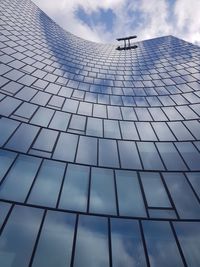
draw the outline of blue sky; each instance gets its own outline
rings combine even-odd
[[[61,26],[65,29],[76,35],[95,42],[113,43],[117,37],[122,37],[135,34],[138,36],[138,40],[142,40],[167,35],[173,35],[193,43],[200,45],[200,0],[33,0],[37,5]]]

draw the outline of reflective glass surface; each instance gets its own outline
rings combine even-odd
[[[128,220],[116,219],[112,219],[111,222],[111,239],[112,251],[113,265],[114,267],[125,266],[134,266],[143,267],[147,266],[146,261],[144,255],[144,251],[142,243],[139,225],[136,221]]]
[[[71,210],[82,211],[86,211],[87,207],[87,199],[89,183],[89,168],[84,166],[78,166],[69,164],[67,168],[67,170],[64,181],[60,200],[59,207]]]
[[[29,0],[2,0],[0,6],[0,180],[0,267],[45,266],[101,266],[153,266],[198,267],[199,260],[200,186],[200,49],[198,45],[192,44],[170,35],[142,41],[130,40],[135,47],[123,47],[123,42],[118,44],[106,44],[87,41],[70,33],[61,27]],[[98,10],[105,17],[114,15],[104,10]],[[84,15],[79,5],[76,15]],[[71,17],[66,16],[66,20],[69,25]],[[197,1],[191,6],[197,10],[195,6]]]
[[[171,267],[184,266],[174,238],[173,233],[170,226],[168,222],[150,221],[143,221],[142,225],[143,225],[144,234],[150,265],[153,266],[158,267],[156,266]]]
[[[90,196],[90,211],[94,213],[115,214],[116,214],[116,204],[114,182],[114,176],[112,171],[107,169],[93,168],[92,167],[91,177],[92,177],[91,181]]]
[[[62,267],[66,266],[70,266],[73,240],[74,233],[75,219],[75,215],[52,211],[48,211],[47,215],[46,215],[40,236],[32,266],[37,267],[47,266],[51,267],[58,266]]]
[[[95,266],[99,267],[103,266],[105,267],[109,267],[109,262],[108,239],[108,226],[107,221],[105,218],[90,216],[80,216],[79,221],[76,242],[75,254],[74,261],[74,267],[83,266],[91,267]]]

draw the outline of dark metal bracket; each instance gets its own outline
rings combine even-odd
[[[124,41],[124,47],[121,47],[119,46],[115,49],[120,50],[126,50],[133,49],[137,48],[137,45],[131,45],[131,44],[130,40],[133,39],[137,38],[137,36],[135,35],[133,36],[131,36],[122,38],[118,38],[115,40],[120,41]]]

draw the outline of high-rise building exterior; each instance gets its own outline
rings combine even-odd
[[[117,50],[115,45],[98,44],[81,39],[63,30],[29,0],[0,0],[0,195],[0,267],[62,267],[66,266],[83,267],[149,267],[200,267],[200,88],[200,48],[196,46],[171,36],[162,37],[137,43],[137,49]]]

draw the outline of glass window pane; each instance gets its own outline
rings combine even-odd
[[[73,162],[74,161],[77,144],[78,140],[78,136],[76,135],[64,133],[61,133],[56,146],[53,156],[53,158],[63,160],[69,161]]]
[[[195,196],[184,175],[180,173],[164,173],[164,178],[167,185],[169,189],[170,193],[180,217],[184,219],[200,219],[200,205]]]
[[[86,122],[86,118],[85,116],[73,115],[72,116],[70,123],[69,128],[74,130],[85,131]]]
[[[136,126],[140,136],[141,140],[148,141],[156,141],[157,139],[157,138],[149,122],[136,122]]]
[[[118,198],[119,212],[121,216],[131,216],[146,217],[146,212],[142,195],[138,179],[136,172],[124,171],[118,170],[120,171],[116,171],[116,178],[117,190]]]
[[[17,108],[21,103],[22,101],[19,100],[8,96],[4,98],[0,103],[0,114],[5,116],[7,117],[11,115]]]
[[[187,129],[182,122],[168,122],[168,125],[171,129],[174,135],[176,136],[177,140],[181,141],[194,140],[194,138]]]
[[[90,203],[90,212],[96,213],[109,214],[116,214],[116,199],[114,186],[114,182],[113,171],[108,169],[96,168],[92,168],[91,180]]]
[[[155,170],[164,170],[164,167],[162,163],[158,153],[154,144],[155,143],[145,142],[139,142],[137,143],[140,154],[144,167],[144,169]]]
[[[11,169],[7,175],[0,188],[0,198],[16,201],[24,202],[31,186],[36,174],[41,162],[41,159],[34,157],[24,155],[20,155],[13,165]]]
[[[1,181],[8,170],[15,159],[17,155],[16,153],[11,152],[4,150],[0,150],[0,181]]]
[[[0,118],[0,146],[3,146],[8,139],[11,135],[16,129],[19,125],[20,123],[16,121],[10,119],[4,118]]]
[[[131,266],[144,267],[146,266],[146,262],[144,252],[140,231],[139,227],[138,222],[132,220],[118,219],[112,219],[111,222],[111,229],[112,259],[113,267]]]
[[[156,145],[165,165],[167,169],[167,170],[174,171],[183,171],[188,169],[182,159],[173,143],[171,143],[167,142],[163,143],[159,142],[161,143],[156,143]]]
[[[25,267],[29,266],[29,262],[32,254],[33,249],[39,229],[41,222],[43,213],[41,209],[32,208],[28,207],[20,206],[16,206],[13,210],[6,225],[0,238],[0,261],[2,266],[11,267]]]
[[[127,141],[118,141],[119,153],[120,157],[121,167],[127,169],[142,169],[142,168],[136,145],[135,142]]]
[[[186,162],[186,163],[191,170],[200,170],[200,154],[197,149],[196,149],[192,143],[188,142],[180,142],[175,144],[177,148],[181,154],[183,158]]]
[[[170,226],[168,222],[150,221],[144,221],[142,222],[146,245],[150,263],[151,266],[156,267],[182,267],[184,266],[180,255]]]
[[[189,180],[192,185],[192,186],[199,198],[200,198],[200,173],[198,172],[190,172],[192,173],[188,173],[186,174]]]
[[[91,118],[89,117],[87,121],[87,127],[86,134],[88,135],[100,137],[103,137],[103,127],[102,120],[100,119],[95,118]]]
[[[97,165],[97,138],[90,137],[80,136],[78,148],[76,159],[76,162],[91,165]]]
[[[36,105],[24,102],[15,112],[14,115],[25,118],[30,119],[38,107],[37,105],[36,107]]]
[[[138,134],[134,123],[133,122],[125,121],[120,121],[120,125],[122,133],[123,139],[123,140],[127,139],[128,140],[139,140]]]
[[[141,178],[145,195],[147,202],[148,206],[151,207],[161,207],[170,208],[171,206],[168,196],[163,183],[159,174],[157,173],[146,172],[144,173],[140,173]]]
[[[48,211],[45,219],[39,240],[36,251],[32,266],[35,267],[45,267],[43,266],[53,267],[57,266],[62,267],[66,267],[70,266],[72,248],[74,232],[75,219],[75,215],[59,212],[52,211]]]
[[[115,140],[101,139],[99,139],[99,164],[100,166],[113,167],[119,167],[119,161],[118,156],[117,145]]]
[[[199,255],[200,247],[200,226],[199,222],[174,222],[174,224],[175,230],[185,258],[188,265],[188,266],[195,267],[199,267],[200,265],[200,253]]]
[[[65,168],[65,164],[64,163],[48,160],[44,160],[44,161],[39,172],[35,181],[28,200],[28,203],[45,206],[51,207],[55,207],[57,202],[58,195],[60,190],[62,180],[64,173]]]
[[[67,127],[69,123],[70,117],[71,117],[70,114],[58,111],[56,111],[50,124],[49,127],[55,129],[62,131],[66,131]]]
[[[77,211],[83,211],[83,212],[87,210],[88,189],[89,183],[89,167],[79,165],[75,165],[69,164],[67,168],[67,172],[66,173],[59,205],[60,208],[65,209]]]
[[[22,123],[20,126],[9,141],[6,145],[6,148],[12,149],[18,151],[26,153],[30,147],[33,141],[39,130],[39,127]]]
[[[42,107],[40,107],[37,111],[33,118],[32,117],[31,123],[45,127],[47,127],[54,113],[55,112],[51,109],[46,108]]]
[[[152,218],[173,219],[177,219],[177,216],[174,210],[170,209],[148,209],[149,213],[149,216]]]
[[[152,125],[160,141],[174,141],[176,140],[174,136],[165,122],[153,122]]]
[[[9,203],[4,202],[0,202],[0,228],[1,228],[8,213],[11,207],[11,204]]]
[[[120,133],[118,121],[114,120],[104,120],[104,137],[107,138],[121,139],[121,135]]]
[[[110,267],[109,260],[108,236],[108,226],[107,219],[101,217],[89,216],[79,216],[79,220],[76,243],[74,263],[74,267]]]
[[[46,129],[42,129],[37,137],[37,138],[33,146],[34,149],[36,149],[51,152],[53,148],[57,138],[58,134],[58,132],[52,130]]]

